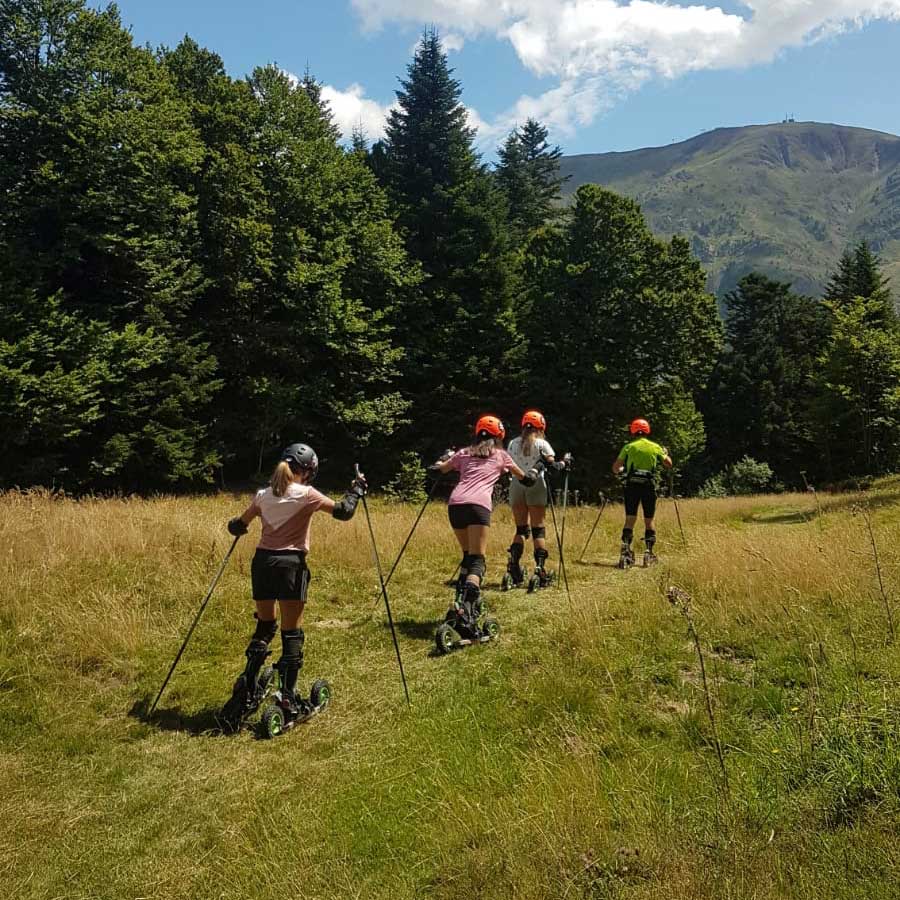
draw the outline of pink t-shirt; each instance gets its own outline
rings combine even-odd
[[[468,450],[464,449],[454,454],[449,461],[450,467],[460,473],[460,479],[449,499],[449,505],[474,504],[491,510],[493,487],[497,480],[515,464],[510,455],[503,449],[495,449],[490,457],[484,458],[471,455]]]
[[[288,550],[308,552],[310,523],[313,514],[329,499],[308,485],[302,485],[296,482],[289,485],[283,497],[276,497],[270,487],[258,492],[243,516],[251,518],[260,516],[262,524],[262,533],[257,548],[267,550]]]

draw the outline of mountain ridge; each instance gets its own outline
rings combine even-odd
[[[781,123],[717,128],[677,143],[628,151],[566,156],[561,159],[561,175],[569,177],[562,190],[566,200],[583,183],[595,182],[639,201],[653,230],[662,237],[685,235],[710,274],[710,288],[721,295],[734,287],[743,275],[754,270],[791,283],[803,293],[821,294],[844,249],[865,238],[882,257],[886,274],[900,287],[900,136],[869,129],[818,122],[785,122]]]

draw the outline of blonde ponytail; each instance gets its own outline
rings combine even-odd
[[[285,461],[280,461],[276,467],[270,481],[270,485],[274,496],[279,498],[284,496],[289,486],[294,480],[294,476],[289,464]]]

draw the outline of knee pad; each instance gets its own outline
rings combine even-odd
[[[483,578],[486,571],[486,563],[484,555],[480,554],[470,554],[470,562],[468,571],[469,575],[474,575],[481,579]]]
[[[302,663],[303,655],[303,648],[305,637],[303,630],[300,628],[289,630],[281,630],[282,648],[281,663]]]
[[[534,526],[532,529],[532,535],[534,540],[538,540],[545,539],[546,535],[546,526]]]
[[[516,535],[524,537],[527,541],[531,534],[531,529],[528,524],[517,526],[516,531]]]
[[[278,631],[278,624],[276,620],[264,621],[257,619],[256,628],[251,640],[263,642],[268,646],[274,638]]]
[[[522,557],[524,550],[524,544],[515,542],[507,549],[513,562],[518,562]]]

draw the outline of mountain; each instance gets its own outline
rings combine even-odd
[[[808,122],[788,122],[781,124],[717,129],[668,146],[626,152],[567,156],[560,161],[562,174],[569,177],[563,192],[570,195],[582,184],[595,182],[639,201],[654,231],[661,236],[685,234],[710,275],[710,288],[721,295],[732,288],[745,273],[756,270],[792,283],[800,291],[819,295],[846,247],[865,238],[880,255],[895,288],[895,298],[900,292],[900,137],[864,129]]]

